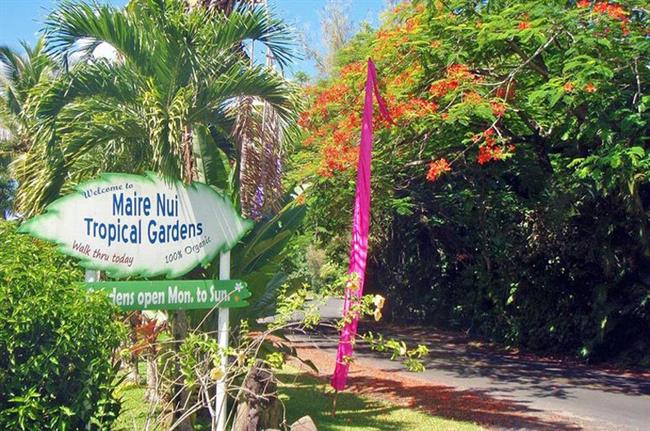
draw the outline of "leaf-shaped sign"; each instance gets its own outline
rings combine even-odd
[[[106,271],[110,277],[123,277],[137,275],[148,277],[163,275],[169,278],[179,277],[197,266],[210,263],[221,251],[231,250],[253,223],[240,217],[230,201],[203,183],[184,184],[179,181],[163,179],[150,173],[145,176],[106,173],[94,180],[79,184],[75,192],[57,200],[47,207],[45,213],[28,220],[19,230],[58,244],[62,252],[80,259],[84,268]]]

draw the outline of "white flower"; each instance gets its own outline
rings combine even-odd
[[[379,295],[375,295],[373,299],[373,303],[378,309],[382,309],[384,305],[385,301],[385,299],[383,296]]]

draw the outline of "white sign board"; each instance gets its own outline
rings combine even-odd
[[[88,269],[105,271],[112,277],[140,276],[149,277],[163,275],[169,278],[180,277],[197,266],[209,264],[220,252],[230,250],[252,226],[252,222],[241,218],[230,202],[207,185],[200,183],[184,184],[175,180],[163,179],[153,174],[142,176],[126,174],[103,174],[97,179],[79,184],[76,192],[58,199],[47,207],[44,214],[35,217],[21,225],[21,231],[58,244],[64,253],[80,259],[82,265]]]

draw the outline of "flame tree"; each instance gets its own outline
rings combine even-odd
[[[487,1],[451,1],[408,1],[387,12],[379,29],[364,28],[337,55],[338,73],[305,89],[312,102],[299,118],[304,134],[302,145],[293,156],[293,175],[310,176],[316,184],[307,200],[311,207],[308,219],[314,236],[323,242],[334,260],[349,243],[337,233],[349,231],[357,152],[365,58],[375,59],[395,126],[383,123],[378,115],[373,166],[373,204],[368,289],[385,292],[394,318],[466,328],[508,343],[541,350],[569,351],[585,357],[602,357],[628,351],[639,361],[649,348],[642,331],[650,322],[648,307],[650,248],[648,209],[650,205],[648,123],[648,11],[643,2]]]

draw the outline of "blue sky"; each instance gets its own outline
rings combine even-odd
[[[53,9],[58,2],[54,0],[0,0],[0,45],[7,45],[16,49],[20,40],[24,40],[31,43],[36,39],[36,35],[47,13]],[[306,33],[309,39],[319,46],[321,29],[319,24],[320,14],[327,0],[269,0],[270,4],[279,16],[283,18],[298,30]],[[356,24],[362,21],[366,21],[375,26],[379,21],[379,14],[385,7],[385,0],[349,0],[349,17]],[[311,75],[315,74],[315,66],[311,61],[303,60],[297,62],[289,72],[304,71]],[[126,4],[127,0],[103,0],[107,2],[119,6]]]

